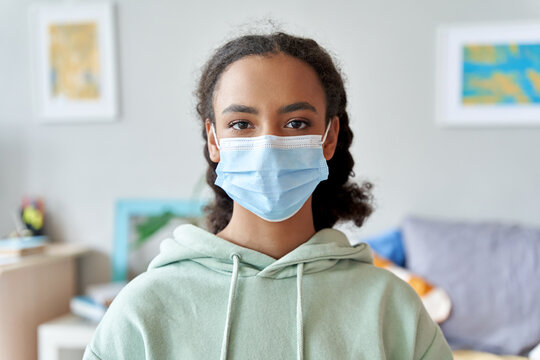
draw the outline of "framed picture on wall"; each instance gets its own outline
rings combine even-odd
[[[201,200],[139,199],[122,199],[117,201],[115,213],[115,232],[112,262],[112,282],[129,281],[146,270],[150,262],[159,252],[160,243],[167,238],[172,237],[173,230],[178,226],[184,224],[192,224],[204,228],[203,208],[206,203]]]
[[[436,110],[438,124],[445,126],[540,126],[540,23],[504,23],[502,24],[475,24],[442,26],[438,29],[437,38]]]
[[[34,5],[30,10],[30,23],[33,94],[35,113],[40,122],[69,122],[73,123],[93,121],[114,121],[118,114],[115,44],[114,8],[111,3],[69,3]]]

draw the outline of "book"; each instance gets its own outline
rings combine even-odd
[[[98,322],[102,319],[108,307],[104,305],[95,301],[91,298],[87,296],[83,295],[79,295],[74,297],[70,301],[70,309],[72,313],[76,315],[94,322]]]
[[[126,281],[121,281],[117,282],[111,282],[99,284],[90,285],[86,287],[86,296],[90,297],[94,301],[108,307],[113,300],[116,296],[122,289],[127,283]]]
[[[99,322],[102,318],[115,297],[127,283],[125,280],[120,282],[112,282],[90,285],[85,289],[85,295],[78,295],[73,297],[70,301],[70,309],[72,313],[78,316],[94,322]]]
[[[17,257],[36,254],[43,253],[46,247],[46,245],[39,245],[37,246],[29,247],[17,249],[6,249],[0,248],[0,257],[8,256],[11,257]]]
[[[43,253],[45,249],[47,242],[47,236],[32,236],[28,237],[17,237],[0,239],[0,257],[17,257],[34,254]]]

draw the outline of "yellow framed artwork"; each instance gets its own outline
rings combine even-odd
[[[35,115],[41,123],[64,122],[113,121],[118,117],[117,82],[114,25],[114,8],[112,3],[76,3],[37,5],[32,7],[30,13],[32,59],[33,63],[33,86]]]

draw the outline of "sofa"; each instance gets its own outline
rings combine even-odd
[[[498,221],[470,221],[410,215],[398,226],[371,237],[364,238],[349,233],[350,243],[367,242],[375,254],[387,259],[408,272],[422,278],[428,283],[447,294],[448,304],[440,304],[442,308],[448,307],[448,316],[438,322],[457,360],[524,359],[528,356],[536,360],[540,353],[540,266],[540,228]]]

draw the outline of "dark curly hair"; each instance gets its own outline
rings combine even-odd
[[[214,90],[221,75],[230,64],[244,57],[252,55],[269,56],[273,54],[282,53],[299,59],[310,65],[316,72],[324,89],[327,103],[326,116],[327,123],[334,116],[338,116],[340,124],[337,146],[333,158],[328,161],[329,173],[328,179],[319,183],[313,194],[312,207],[315,230],[331,227],[339,220],[351,220],[360,227],[373,210],[372,182],[363,182],[361,186],[348,180],[354,176],[353,168],[354,162],[349,150],[354,135],[349,126],[349,119],[346,109],[347,99],[342,77],[329,54],[313,40],[294,36],[281,32],[277,32],[266,35],[245,35],[232,40],[217,49],[202,69],[202,72],[196,92],[198,102],[196,108],[203,125],[202,134],[205,141],[204,154],[209,166],[206,175],[206,181],[215,193],[215,200],[205,208],[207,215],[207,228],[216,234],[230,222],[233,208],[233,202],[224,190],[214,184],[217,176],[215,170],[217,166],[210,158],[207,143],[207,137],[204,124],[207,118],[215,124],[213,105]]]

